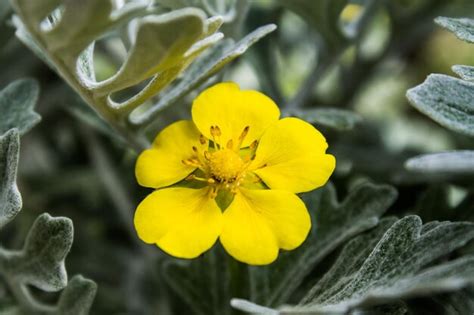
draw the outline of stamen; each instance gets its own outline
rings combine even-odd
[[[213,141],[217,149],[219,149],[221,148],[220,145],[219,137],[221,136],[221,132],[220,128],[216,125],[217,126],[211,126],[210,128],[210,132],[213,139]]]
[[[243,130],[241,134],[238,139],[238,141],[236,149],[238,150],[240,149],[245,138],[248,134],[250,126],[246,126]]]
[[[209,196],[211,199],[215,199],[217,196],[218,191],[217,187],[212,187],[210,191]]]
[[[258,141],[256,140],[254,140],[250,145],[250,149],[253,150],[255,150],[256,149],[258,145]]]
[[[227,143],[226,147],[228,148],[226,149],[232,149],[233,147],[233,141],[231,138]]]
[[[184,179],[186,180],[194,180],[204,182],[211,184],[214,184],[215,182],[215,180],[211,178],[207,178],[199,177],[193,174],[191,174]]]
[[[211,157],[211,153],[208,151],[204,151],[204,155],[205,159],[209,161]]]
[[[199,140],[202,145],[206,144],[207,142],[206,138],[201,134]]]
[[[201,164],[198,159],[193,158],[189,158],[191,159],[182,160],[182,163],[188,166],[199,167],[201,166]]]
[[[239,140],[243,140],[247,135],[249,131],[249,128],[251,127],[247,126],[243,129],[243,130],[239,138]]]

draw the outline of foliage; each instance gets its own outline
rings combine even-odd
[[[469,314],[474,312],[474,192],[472,182],[474,175],[474,57],[474,10],[469,0],[294,0],[290,1],[202,0],[36,0],[0,1],[0,147],[0,276],[0,314],[175,314],[226,315],[247,313],[268,314]],[[337,168],[328,185],[302,195],[313,220],[311,233],[299,249],[280,253],[277,262],[260,268],[236,262],[218,245],[199,258],[189,261],[174,259],[154,247],[140,243],[133,228],[133,212],[145,193],[137,186],[133,172],[137,153],[148,146],[159,130],[174,121],[188,118],[190,102],[204,88],[218,81],[236,81],[245,88],[260,90],[277,101],[283,116],[297,116],[316,126],[328,140],[330,153],[336,157]]]
[[[197,58],[206,50],[222,39],[223,35],[217,31],[224,20],[219,16],[207,18],[204,12],[196,8],[184,8],[165,13],[151,2],[143,1],[124,2],[122,6],[117,7],[117,2],[88,0],[80,3],[56,1],[45,1],[34,2],[22,0],[13,0],[12,4],[18,17],[14,19],[17,30],[17,36],[40,56],[66,80],[96,112],[138,149],[146,147],[146,140],[137,135],[136,128],[144,128],[155,118],[157,113],[212,75],[224,65],[243,53],[252,43],[273,30],[274,26],[259,29],[238,43],[227,42],[214,48],[205,60],[201,60],[198,73],[191,68],[183,82],[163,95],[160,92],[166,88]],[[94,67],[94,45],[104,35],[120,28],[125,28],[120,36],[128,51],[125,59],[117,72],[105,80],[97,79]],[[126,89],[135,91],[125,100],[119,102],[115,96]],[[159,93],[160,100],[151,106],[142,106]],[[147,82],[143,88],[138,87],[142,82]]]
[[[65,258],[71,247],[73,238],[73,226],[71,220],[63,217],[54,218],[47,214],[43,214],[37,218],[29,232],[22,250],[10,250],[0,247],[0,273],[4,278],[18,305],[13,304],[5,308],[4,312],[19,314],[28,314],[32,313],[45,314],[87,314],[94,298],[96,289],[95,283],[80,276],[76,276],[68,283],[65,267]],[[18,165],[20,141],[19,134],[27,131],[39,121],[40,117],[33,109],[38,97],[38,87],[36,82],[31,80],[15,81],[0,93],[0,104],[2,112],[2,130],[3,134],[0,138],[0,163],[1,167],[0,178],[0,228],[4,228],[21,210],[22,202],[16,181]],[[30,290],[31,286],[47,292],[56,292],[64,289],[56,305],[45,304],[36,299]]]

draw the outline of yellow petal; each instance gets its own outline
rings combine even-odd
[[[182,161],[193,156],[192,146],[199,146],[199,138],[200,134],[192,121],[187,120],[183,120],[171,124],[160,132],[155,139],[151,148],[144,151],[140,154],[136,163],[135,173],[138,183],[143,186],[153,188],[158,188],[167,186],[175,183],[181,180],[194,171],[195,167],[189,166],[182,163]]]
[[[268,128],[260,140],[256,153],[256,157],[250,168],[271,188],[290,191],[296,193],[304,192],[312,190],[325,184],[334,170],[335,166],[335,160],[334,156],[325,153],[328,146],[323,135],[311,125],[297,118],[285,118]]]
[[[223,217],[224,221],[220,241],[228,253],[238,260],[253,265],[262,265],[271,263],[278,257],[279,248],[289,250],[296,248],[307,238],[311,225],[311,221],[304,203],[294,194],[286,191],[270,190],[255,190],[241,189],[240,193],[236,194],[232,203],[225,211]]]
[[[243,147],[247,146],[252,142],[259,139],[265,130],[267,128],[278,120],[280,112],[276,104],[268,97],[260,92],[249,90],[240,90],[238,85],[234,83],[219,83],[205,90],[194,100],[192,108],[192,117],[194,122],[203,135],[212,139],[210,131],[211,126],[218,126],[222,133],[220,140],[220,144],[225,146],[230,139],[236,142],[246,126],[249,126],[249,131],[243,142]]]
[[[194,258],[211,248],[216,241],[222,228],[222,215],[221,211],[213,199],[209,198],[208,188],[200,189],[178,188],[167,188],[153,192],[144,199],[137,208],[134,219],[134,223],[139,237],[146,243],[155,243],[163,250],[169,254],[181,258]]]

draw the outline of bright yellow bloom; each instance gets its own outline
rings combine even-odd
[[[335,168],[335,157],[325,153],[327,146],[325,139],[313,126],[297,118],[286,118],[279,120],[280,112],[276,105],[270,98],[256,91],[243,91],[234,83],[220,83],[202,92],[195,100],[192,107],[192,119],[175,122],[160,132],[149,149],[140,154],[136,166],[136,176],[140,185],[156,189],[140,203],[136,211],[134,222],[139,236],[145,243],[154,243],[171,255],[182,258],[194,258],[211,248],[218,238],[228,253],[238,260],[253,265],[269,264],[277,258],[280,249],[291,250],[301,245],[309,233],[311,221],[305,205],[296,194],[312,190],[325,184]]]

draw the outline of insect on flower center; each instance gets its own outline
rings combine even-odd
[[[230,182],[234,181],[240,174],[244,166],[244,163],[238,153],[228,148],[216,151],[210,154],[209,159],[209,168],[211,173],[213,177],[221,181]]]

